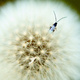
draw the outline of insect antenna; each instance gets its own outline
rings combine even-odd
[[[55,12],[53,11],[55,18],[55,22],[57,22],[57,20]]]
[[[58,22],[63,19],[67,17],[63,17],[61,18],[56,22]]]

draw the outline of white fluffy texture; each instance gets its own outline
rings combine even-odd
[[[68,17],[58,23],[57,30],[53,33],[51,33],[54,37],[58,39],[57,41],[59,42],[59,53],[61,54],[55,55],[59,57],[59,59],[53,63],[53,61],[50,65],[50,68],[49,73],[46,79],[42,77],[40,77],[40,80],[80,80],[80,62],[79,64],[80,58],[80,52],[79,47],[80,49],[79,43],[80,45],[79,37],[79,33],[78,31],[80,23],[77,21],[78,17],[78,16],[65,5],[64,5],[61,3],[57,3],[45,2],[46,3],[33,2],[19,1],[13,4],[8,4],[1,8],[0,21],[0,37],[2,40],[0,43],[1,46],[3,45],[3,46],[7,45],[8,40],[5,42],[3,41],[4,37],[6,37],[8,39],[8,36],[12,33],[7,30],[11,28],[12,28],[12,32],[14,28],[14,32],[17,28],[20,29],[20,27],[16,25],[24,26],[25,25],[33,26],[34,25],[43,25],[43,26],[47,25],[47,27],[42,27],[40,28],[45,29],[47,28],[48,31],[50,25],[52,25],[55,21],[54,22],[54,17],[53,10],[54,10],[56,14],[58,19],[60,19],[62,17],[66,16]],[[15,71],[14,72],[14,67],[11,67],[14,65],[8,65],[8,63],[4,63],[6,62],[2,60],[3,56],[1,56],[0,61],[0,80],[28,80],[26,79],[20,79],[20,74],[16,74],[18,73]],[[0,54],[2,55],[6,55],[6,53],[3,53],[1,52],[2,48],[3,47],[0,47]],[[55,70],[54,68],[53,64],[57,65],[56,66]],[[54,46],[54,43],[51,44]],[[54,74],[52,74],[52,70],[53,72]],[[24,28],[23,30],[20,31],[24,31]],[[37,76],[38,75],[34,76],[37,77]],[[31,79],[34,80],[36,79]]]

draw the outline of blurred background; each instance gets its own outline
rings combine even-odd
[[[66,6],[68,6],[74,10],[76,11],[76,12],[79,16],[79,21],[80,19],[80,0],[34,0],[37,1],[50,1],[54,2],[54,1],[58,2],[62,2],[66,4],[68,5]],[[0,7],[1,7],[10,2],[10,3],[14,3],[16,1],[26,1],[24,0],[0,0]]]

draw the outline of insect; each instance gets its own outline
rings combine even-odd
[[[54,32],[56,28],[58,22],[63,19],[67,17],[63,17],[61,18],[57,21],[56,15],[54,11],[53,10],[55,18],[55,22],[51,27],[50,25],[50,30],[49,28],[50,32]]]

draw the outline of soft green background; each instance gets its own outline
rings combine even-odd
[[[69,5],[72,9],[76,10],[76,11],[79,15],[80,17],[80,0],[63,0],[65,3]]]

